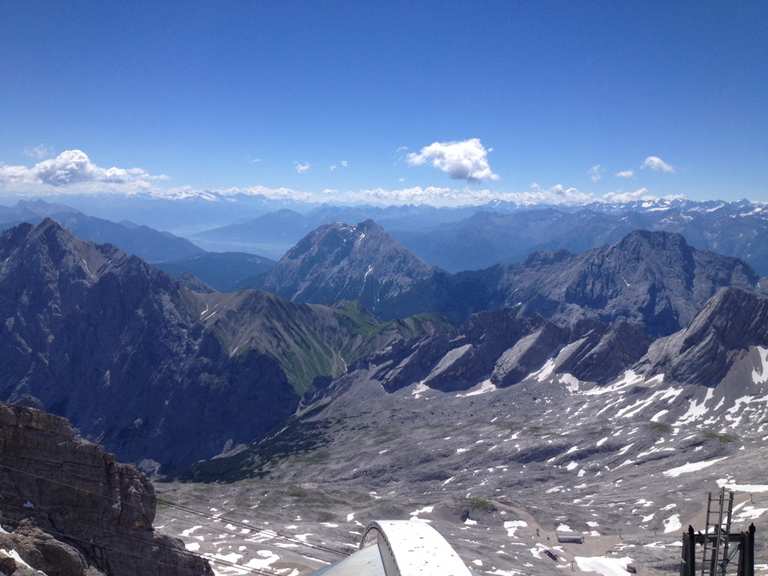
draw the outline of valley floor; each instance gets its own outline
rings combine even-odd
[[[254,458],[250,463],[252,478],[229,483],[157,483],[159,497],[204,513],[203,517],[182,509],[161,505],[156,525],[161,532],[184,539],[188,549],[217,559],[284,576],[303,576],[339,557],[331,550],[354,551],[366,523],[375,519],[408,519],[431,522],[454,546],[474,573],[502,576],[553,575],[570,572],[622,576],[627,565],[635,566],[639,574],[677,574],[681,553],[680,534],[690,524],[702,530],[707,493],[725,484],[736,491],[735,525],[757,524],[757,574],[768,574],[768,480],[766,476],[766,402],[758,398],[722,401],[701,387],[675,388],[629,373],[609,388],[584,388],[571,378],[540,373],[521,385],[499,391],[485,383],[466,393],[445,393],[417,385],[386,395],[375,382],[359,382],[342,393],[329,407],[290,430],[288,441],[301,433],[317,435],[318,445],[306,451]],[[584,537],[584,544],[558,544],[558,536],[574,532]],[[248,570],[214,564],[218,575],[247,574]],[[680,415],[670,411],[673,405],[682,407]]]

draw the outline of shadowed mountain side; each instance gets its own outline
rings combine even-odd
[[[210,252],[187,259],[160,263],[156,266],[173,277],[179,279],[187,275],[192,275],[214,290],[225,292],[231,292],[247,288],[254,284],[258,283],[257,278],[274,267],[275,262],[267,258],[251,254],[234,252],[228,252],[220,253]]]
[[[190,292],[155,268],[110,246],[98,246],[79,240],[50,219],[38,225],[21,225],[0,235],[0,318],[0,398],[39,406],[68,417],[86,437],[98,439],[127,461],[154,460],[171,469],[217,453],[227,445],[249,441],[271,430],[291,414],[315,380],[338,376],[364,352],[410,333],[433,329],[430,320],[380,324],[353,307],[335,309],[289,303],[274,296],[251,291],[233,295]]]

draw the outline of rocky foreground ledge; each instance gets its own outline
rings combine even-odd
[[[99,447],[80,438],[66,420],[34,409],[0,404],[0,574],[23,576],[44,572],[48,576],[212,576],[213,572],[205,561],[186,552],[180,540],[154,533],[152,525],[156,512],[156,497],[151,483],[133,466],[119,463]]]

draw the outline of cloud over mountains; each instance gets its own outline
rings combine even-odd
[[[418,152],[408,153],[406,160],[412,166],[420,166],[428,163],[446,173],[452,178],[472,182],[491,180],[498,180],[499,178],[492,170],[488,161],[488,153],[493,149],[486,149],[478,138],[473,138],[462,141],[444,142],[436,142],[424,147]]]
[[[62,188],[77,184],[86,188],[90,185],[108,186],[112,189],[119,189],[123,191],[137,191],[148,190],[155,182],[168,179],[163,175],[153,175],[141,168],[101,167],[92,162],[86,153],[77,149],[63,151],[55,157],[39,161],[32,166],[16,165],[0,165],[0,186],[20,190],[38,187]]]

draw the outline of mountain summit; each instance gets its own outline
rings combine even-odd
[[[479,310],[515,306],[523,314],[536,314],[569,322],[586,316],[605,321],[623,320],[642,324],[650,336],[669,335],[687,325],[710,297],[721,287],[735,286],[752,289],[757,285],[758,277],[749,266],[740,260],[691,247],[680,234],[640,230],[632,232],[616,243],[574,255],[564,251],[532,254],[523,264],[495,266],[484,270],[461,273],[452,277],[446,299],[440,303],[441,310],[459,319]]]
[[[383,317],[406,316],[413,312],[419,312],[430,305],[426,294],[415,297],[417,293],[429,292],[429,282],[436,271],[403,247],[386,233],[383,228],[370,219],[355,225],[336,223],[321,226],[307,235],[279,261],[264,279],[260,287],[296,302],[309,302],[329,304],[345,300],[357,300],[367,309]]]

